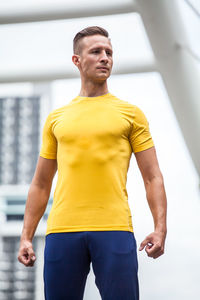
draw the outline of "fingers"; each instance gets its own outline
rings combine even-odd
[[[25,253],[20,253],[18,256],[18,258],[19,262],[20,262],[26,266],[33,266],[36,259],[35,255],[30,256],[28,253],[29,252],[23,252]]]
[[[146,252],[148,256],[154,258],[154,259],[157,258],[163,254],[164,254],[164,250],[161,244],[160,243],[156,243],[158,244],[155,244],[150,247],[147,246],[145,249]]]
[[[32,243],[26,244],[28,243],[23,243],[20,248],[19,250],[18,257],[18,261],[22,263],[23,264],[28,267],[29,265],[30,267],[34,265],[36,258],[35,254],[32,247]]]
[[[147,247],[147,245],[150,241],[149,237],[146,237],[145,239],[140,245],[139,251],[143,250],[146,245]]]
[[[139,251],[143,250],[145,247],[145,250],[148,256],[154,258],[154,259],[157,258],[163,254],[164,254],[164,240],[161,236],[154,232],[145,238],[144,240],[140,245]]]

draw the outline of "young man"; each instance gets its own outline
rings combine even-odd
[[[144,249],[149,257],[156,258],[163,254],[166,235],[166,211],[167,203],[163,179],[157,159],[155,148],[149,129],[149,124],[143,112],[136,106],[113,95],[108,91],[107,80],[111,73],[113,62],[113,50],[107,31],[101,27],[93,26],[84,29],[74,37],[74,54],[71,59],[75,65],[79,69],[81,78],[81,93],[68,104],[51,112],[46,119],[43,131],[43,141],[35,173],[29,190],[24,219],[24,225],[21,237],[18,260],[26,266],[33,266],[36,258],[32,245],[33,236],[39,221],[44,213],[49,198],[53,177],[58,169],[58,178],[52,208],[48,218],[44,254],[44,274],[45,300],[79,300],[83,299],[85,285],[91,262],[95,276],[95,282],[103,300],[139,300],[137,249],[133,230],[131,213],[128,203],[128,196],[126,188],[126,178],[130,159],[133,151],[144,181],[148,203],[154,220],[155,229],[142,242],[139,250]]]

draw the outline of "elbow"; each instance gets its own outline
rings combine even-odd
[[[154,183],[161,186],[164,185],[164,180],[163,176],[161,172],[157,173],[159,174],[154,174],[145,178],[144,181],[145,186],[149,186],[150,184]]]
[[[35,187],[36,188],[43,190],[47,190],[51,189],[52,181],[53,181],[53,177],[45,176],[40,176],[34,175],[32,180],[31,185]]]

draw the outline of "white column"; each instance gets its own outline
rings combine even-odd
[[[192,158],[197,171],[200,175],[200,161],[199,157],[200,149],[200,76],[195,59],[188,50],[189,44],[186,35],[181,17],[177,0],[137,0],[137,8],[141,16],[157,61],[157,67],[161,74],[173,108]],[[173,144],[168,146],[173,148]]]

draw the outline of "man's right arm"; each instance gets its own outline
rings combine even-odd
[[[34,175],[30,186],[26,203],[24,218],[24,223],[23,227],[20,241],[20,245],[18,255],[18,260],[22,263],[27,266],[33,266],[36,258],[33,249],[32,244],[32,240],[38,224],[45,211],[48,201],[51,189],[53,178],[57,170],[57,159],[47,159],[39,156],[38,161]]]

